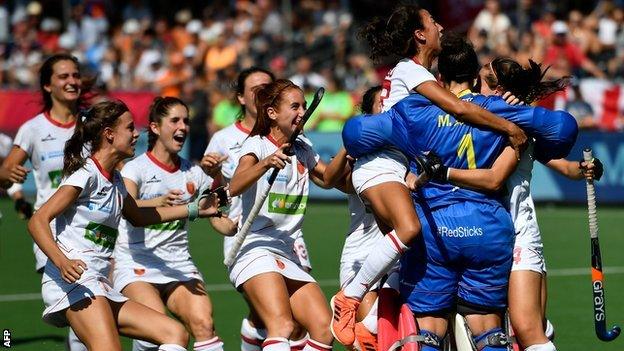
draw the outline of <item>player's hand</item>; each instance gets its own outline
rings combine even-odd
[[[222,163],[229,157],[226,155],[222,155],[218,153],[208,153],[201,158],[200,165],[202,169],[203,169],[205,173],[214,178],[217,176],[221,169]]]
[[[509,92],[505,92],[502,96],[502,98],[507,104],[512,105],[524,105],[524,101],[521,100],[511,93],[512,92],[507,91]]]
[[[81,275],[87,270],[87,265],[81,260],[77,260],[65,258],[61,264],[57,266],[59,270],[63,279],[64,280],[69,283],[73,283],[80,279]]]
[[[199,212],[198,216],[201,218],[210,217],[223,217],[224,215],[220,210],[220,208],[229,204],[231,200],[229,194],[227,187],[219,187],[210,192],[206,197],[202,195],[202,199],[198,203],[199,208]]]
[[[428,176],[425,175],[419,178],[417,175],[411,172],[408,172],[405,179],[406,185],[410,191],[416,191],[420,185],[424,184],[423,180],[428,180]]]
[[[23,183],[26,179],[27,175],[30,170],[23,166],[18,164],[14,164],[11,168],[8,169],[9,173],[9,177],[8,180],[13,183]]]
[[[173,206],[177,205],[182,204],[181,200],[184,193],[182,190],[176,189],[172,189],[166,194],[158,198],[159,200],[159,206],[165,207],[168,206]]]
[[[597,158],[595,156],[591,162],[579,161],[579,168],[583,175],[587,180],[591,180],[595,179],[596,181],[600,180],[604,172],[603,163]]]
[[[18,198],[20,199],[15,200],[15,209],[21,219],[30,219],[32,216],[33,212],[33,208],[32,204],[22,198]]]
[[[439,156],[437,156],[434,152],[430,151],[425,154],[416,156],[415,160],[430,180],[446,182],[447,180],[448,167],[445,166]]]
[[[515,124],[511,123],[512,128],[508,131],[509,141],[511,145],[515,151],[517,159],[520,160],[521,154],[525,147],[527,141],[527,137],[524,131]]]
[[[285,149],[291,145],[289,143],[285,143],[281,145],[277,151],[265,159],[265,163],[268,168],[274,168],[281,169],[285,168],[286,164],[291,162],[290,156],[285,153]]]

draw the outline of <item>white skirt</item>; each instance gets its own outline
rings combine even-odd
[[[307,282],[316,282],[314,278],[300,265],[283,256],[279,255],[268,250],[260,248],[248,252],[237,258],[237,259],[229,269],[229,277],[231,282],[237,289],[245,282],[255,276],[263,273],[274,272],[278,273],[291,280]]]
[[[87,265],[87,269],[82,274],[79,280],[74,283],[68,283],[62,279],[59,269],[49,260],[45,266],[42,281],[42,296],[45,307],[43,314],[43,320],[48,323],[58,327],[63,327],[69,325],[65,315],[65,310],[71,306],[87,298],[93,299],[97,296],[103,296],[112,301],[119,302],[126,302],[128,299],[113,289],[109,281],[106,277],[110,268],[110,264],[107,259],[85,256],[70,255],[67,251],[62,249],[67,256],[73,259],[80,259]]]
[[[140,281],[155,284],[165,284],[173,282],[183,282],[193,280],[198,280],[204,282],[203,277],[191,259],[179,262],[168,262],[165,264],[147,267],[141,264],[134,262],[122,262],[116,261],[113,276],[113,285],[116,290],[120,292],[128,285],[134,282]]]

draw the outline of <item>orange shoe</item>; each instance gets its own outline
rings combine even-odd
[[[330,326],[331,333],[337,341],[346,346],[351,346],[355,340],[355,316],[360,303],[357,299],[348,297],[345,296],[342,290],[333,296],[330,302],[330,306],[332,310],[333,316]]]
[[[361,351],[377,351],[378,349],[377,339],[376,335],[372,334],[362,323],[355,323],[355,341],[354,346],[356,350]]]

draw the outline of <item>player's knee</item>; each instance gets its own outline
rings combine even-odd
[[[210,338],[214,336],[214,324],[211,315],[202,313],[193,313],[190,317],[188,321],[188,326],[191,332],[195,339],[205,339]]]
[[[312,326],[309,327],[308,331],[310,338],[318,341],[322,343],[328,344],[332,342],[333,337],[330,331],[331,315],[327,314],[328,315],[321,315],[314,318],[314,322]]]
[[[545,335],[542,327],[542,323],[533,321],[527,318],[519,318],[517,319],[511,320],[515,336],[526,343],[527,341],[537,339],[535,338],[543,339],[547,339]]]
[[[283,315],[285,316],[276,316],[269,318],[266,324],[267,330],[268,335],[275,335],[280,337],[289,338],[293,331],[295,327],[295,323],[290,316]]]
[[[421,227],[420,223],[416,220],[412,221],[413,220],[403,220],[400,226],[394,229],[398,237],[405,246],[410,246],[412,242],[421,232]]]
[[[168,323],[167,327],[162,330],[162,333],[159,333],[160,337],[160,340],[156,340],[161,344],[173,344],[185,346],[188,344],[189,338],[189,334],[183,325],[175,321],[171,320],[171,323]]]
[[[494,328],[478,335],[473,338],[475,344],[478,350],[487,351],[494,351],[507,350],[510,343],[507,335],[503,332],[502,328]]]

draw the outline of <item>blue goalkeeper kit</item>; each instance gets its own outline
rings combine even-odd
[[[511,266],[514,237],[513,223],[502,202],[502,194],[493,194],[460,188],[448,183],[430,182],[413,194],[414,204],[422,225],[422,234],[403,257],[401,263],[401,293],[414,312],[429,313],[452,308],[459,301],[480,307],[497,309],[506,307],[508,277]],[[346,150],[352,157],[358,157],[391,146],[401,150],[409,159],[428,150],[435,152],[446,166],[463,169],[490,168],[507,144],[507,137],[486,129],[463,124],[419,94],[411,94],[388,111],[377,115],[354,117],[345,124],[342,135]],[[566,112],[528,106],[510,106],[497,96],[487,97],[465,91],[459,96],[519,125],[535,140],[535,156],[541,161],[565,157],[575,142],[578,129],[574,118]]]

